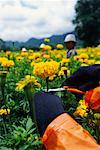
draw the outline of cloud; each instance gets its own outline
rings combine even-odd
[[[72,31],[74,28],[74,27],[71,21],[74,17],[75,13],[74,8],[75,5],[77,0],[31,0],[0,0],[0,38],[4,39],[5,40],[12,40],[25,41],[32,37],[39,38],[47,37],[56,34],[61,34]]]

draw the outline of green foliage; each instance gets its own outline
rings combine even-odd
[[[23,119],[23,121],[20,121],[20,125],[18,126],[17,126],[13,124],[11,130],[11,132],[10,132],[3,137],[0,137],[0,147],[3,149],[5,146],[5,150],[10,147],[11,149],[20,150],[30,150],[34,148],[34,150],[37,148],[38,149],[40,149],[41,142],[38,135],[36,133],[36,128],[35,128],[31,119],[31,118],[28,117],[28,119]]]
[[[97,1],[91,0],[78,0],[75,8],[76,12],[76,17],[74,21],[73,22],[76,26],[76,31],[80,39],[84,41],[84,46],[96,46],[100,43],[99,39],[100,41],[100,16],[99,18],[100,14],[100,0],[95,0]]]
[[[84,128],[95,138],[98,143],[100,143],[100,119],[98,119],[94,118],[95,111],[94,111],[90,109],[89,111],[88,109],[88,114],[86,118],[84,117],[85,118],[81,117],[75,117],[76,121],[84,127],[82,128]]]
[[[65,91],[64,91],[61,96],[62,102],[63,100],[64,108],[68,114],[69,113],[72,117],[73,115],[73,114],[78,104],[78,100],[77,102],[75,95],[69,92]]]

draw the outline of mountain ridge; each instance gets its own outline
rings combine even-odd
[[[36,39],[38,38],[31,38],[25,42],[20,42],[16,41],[12,42],[14,41],[4,41],[1,39],[0,49],[2,49],[7,48],[5,49],[18,48],[16,49],[23,48],[24,47],[28,49],[32,48],[36,47],[34,48],[39,48],[40,44],[44,43],[44,39],[46,38]],[[47,37],[50,39],[50,43],[47,43],[55,47],[55,45],[59,43],[62,44],[64,43],[64,39],[67,34],[70,34],[68,33],[64,34],[58,35],[52,35],[51,37]],[[73,33],[75,32],[71,32],[69,33]],[[2,48],[1,46],[2,44]]]

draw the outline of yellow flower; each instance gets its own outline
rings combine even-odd
[[[70,76],[70,70],[67,70],[67,76]]]
[[[73,57],[75,61],[76,59],[77,61],[81,58],[79,56],[75,56]]]
[[[0,109],[0,115],[5,115],[10,114],[10,109]]]
[[[42,61],[42,59],[40,58],[38,58],[34,61],[37,63]]]
[[[36,63],[33,61],[31,62],[31,66],[35,66]]]
[[[82,63],[83,63],[84,60],[80,58],[78,61]]]
[[[17,83],[16,84],[17,88],[16,86],[16,90],[21,90],[27,86],[32,87],[32,85],[36,86],[40,88],[41,86],[39,82],[38,84],[38,82],[35,78],[34,76],[26,75],[25,78]]]
[[[54,75],[58,72],[59,64],[59,63],[55,61],[51,61],[49,62],[43,62],[37,63],[34,67],[33,73],[37,76],[42,77],[40,78],[45,78],[50,77]]]
[[[53,48],[49,45],[45,45],[42,49],[43,51],[50,50]]]
[[[82,59],[88,59],[89,58],[88,54],[84,53],[83,53],[79,55],[79,58]]]
[[[78,108],[77,106],[75,113],[74,111],[74,116],[77,116],[75,117],[79,116],[83,117],[87,117],[88,113],[87,112],[87,107],[85,103],[85,100],[80,100],[79,103]]]
[[[13,67],[14,66],[14,62],[11,60],[6,60],[2,62],[1,66],[5,67],[6,68]]]
[[[98,52],[97,51],[96,56],[99,56],[100,58],[100,52]]]
[[[22,56],[18,56],[17,55],[16,60],[22,60],[24,58]]]
[[[89,66],[87,64],[83,63],[82,62],[81,66]]]
[[[88,59],[88,64],[91,65],[91,64],[95,64],[95,60],[93,59],[89,60]]]
[[[88,59],[84,59],[83,62],[84,63],[88,63]]]
[[[61,59],[62,57],[62,55],[61,54],[57,54],[56,57],[56,58]]]
[[[60,70],[58,74],[58,76],[65,76],[64,71]]]
[[[49,80],[53,80],[56,75],[53,75],[49,77]]]
[[[3,61],[4,62],[8,60],[6,57],[0,57],[0,65]]]
[[[85,104],[85,101],[81,100],[79,101],[79,105],[81,105]]]
[[[98,61],[95,61],[95,64],[100,64],[100,63],[99,59]]]
[[[36,53],[34,53],[33,56],[34,60],[39,59],[37,58],[41,58],[41,54],[38,52]]]
[[[61,67],[61,70],[67,70],[67,68],[65,67]]]
[[[11,54],[13,54],[9,51],[6,51],[5,55],[8,57],[10,57]]]
[[[34,55],[30,55],[32,56],[28,56],[29,61],[30,60],[33,60],[34,59]]]
[[[50,56],[46,54],[42,56],[46,59],[50,59]]]
[[[70,70],[67,70],[69,69],[65,67],[61,67],[61,69],[58,74],[58,76],[69,76],[70,74]]]
[[[50,42],[50,39],[49,38],[45,38],[44,41],[45,42]]]
[[[74,113],[75,118],[76,117],[79,116],[83,117],[87,117],[87,115],[88,115],[84,109],[80,109],[78,108]]]
[[[93,53],[92,55],[91,53],[90,57],[94,57]]]
[[[33,50],[29,49],[28,53],[29,51],[29,53],[33,53]]]
[[[95,113],[94,116],[94,118],[100,120],[100,113]]]
[[[63,66],[67,64],[67,66],[70,61],[70,59],[64,58],[63,58],[61,62],[61,66]]]
[[[27,57],[28,56],[28,52],[24,51],[26,52],[21,52],[21,56],[23,57]]]
[[[61,44],[57,44],[56,47],[58,49],[63,49],[63,45]]]

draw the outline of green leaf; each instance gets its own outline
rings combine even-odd
[[[3,147],[1,147],[0,150],[13,150],[11,148]]]
[[[18,129],[18,127],[14,125],[12,125],[17,131]]]
[[[26,149],[30,146],[29,145],[25,145],[21,147],[20,146],[19,150],[28,150]]]
[[[28,133],[28,135],[32,133],[37,129],[35,128],[31,129]]]
[[[26,124],[26,129],[28,132],[31,128],[33,124],[32,119],[30,118],[28,118],[28,120]]]

